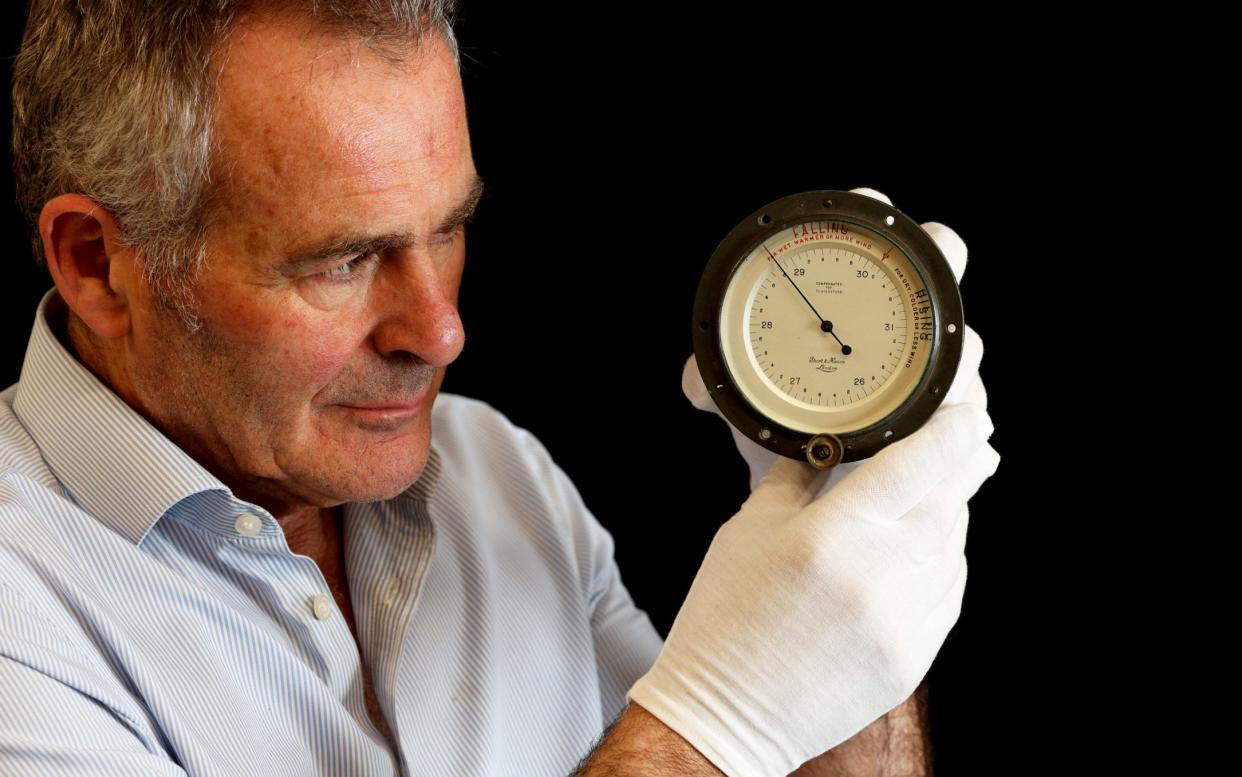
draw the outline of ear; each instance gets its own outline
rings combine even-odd
[[[115,339],[125,336],[130,330],[130,304],[135,278],[134,251],[121,243],[119,224],[110,212],[91,199],[78,194],[62,194],[46,202],[40,215],[39,228],[48,267],[60,295],[69,307],[95,335],[103,339]]]

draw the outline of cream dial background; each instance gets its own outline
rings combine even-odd
[[[807,221],[769,236],[738,265],[725,292],[718,329],[725,361],[743,397],[761,413],[788,427],[803,432],[850,432],[876,424],[899,407],[916,388],[928,366],[935,327],[924,281],[903,251],[874,231],[845,219]],[[853,351],[847,354],[832,334],[822,331],[817,314],[833,324],[833,333]]]

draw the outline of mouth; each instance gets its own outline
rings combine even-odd
[[[356,424],[375,431],[393,431],[407,424],[422,414],[426,394],[413,398],[403,398],[387,400],[371,404],[339,404],[335,406],[351,416]]]
[[[374,405],[354,405],[344,404],[339,406],[354,410],[386,412],[398,412],[415,411],[421,409],[421,404],[414,402],[394,402]]]

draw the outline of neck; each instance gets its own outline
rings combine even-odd
[[[322,569],[333,568],[331,562],[339,556],[343,547],[343,509],[338,506],[327,508],[308,508],[277,518],[283,530],[291,552],[307,556],[317,561]]]
[[[307,545],[313,546],[340,521],[339,507],[324,507],[290,500],[287,495],[267,491],[261,482],[239,483],[217,467],[208,450],[195,447],[192,440],[157,422],[153,414],[129,387],[122,361],[115,348],[99,340],[84,322],[62,305],[50,309],[48,319],[51,330],[70,353],[102,383],[197,461],[224,482],[238,498],[263,507],[271,513],[285,530],[303,539]],[[288,540],[293,547],[294,538]]]
[[[69,352],[101,382],[119,396],[128,404],[145,417],[149,417],[133,392],[127,389],[128,383],[123,379],[124,371],[114,349],[101,342],[77,315],[64,308],[57,308],[49,314],[49,325],[52,331]]]

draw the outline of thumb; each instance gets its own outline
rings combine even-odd
[[[968,250],[964,239],[955,231],[949,227],[939,222],[929,221],[920,225],[935,242],[948,262],[957,281],[960,284],[967,265]]]
[[[717,412],[717,408],[704,383],[698,368],[695,356],[691,354],[683,367],[682,386],[683,392],[687,398],[697,409],[708,412]]]
[[[863,194],[884,202],[890,206],[892,206],[892,202],[887,196],[876,190],[868,187],[861,187],[849,190],[852,193],[856,193]]]
[[[788,517],[808,504],[820,490],[831,470],[818,470],[808,462],[777,455],[776,460],[759,480],[757,486],[743,505],[744,510],[777,517]]]

